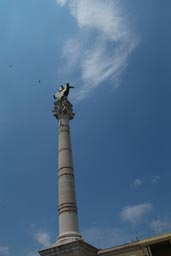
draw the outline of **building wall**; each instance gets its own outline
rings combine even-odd
[[[152,256],[171,256],[171,245],[170,241],[165,241],[163,242],[151,245],[150,247],[151,253],[152,251]]]
[[[125,244],[123,245],[110,248],[101,250],[98,251],[98,256],[171,256],[171,233],[167,233],[159,236],[153,237],[138,241],[133,242],[129,244]]]
[[[114,251],[100,256],[146,256],[144,255],[148,256],[152,256],[147,252],[147,249],[143,248],[145,249],[132,249],[124,251]]]

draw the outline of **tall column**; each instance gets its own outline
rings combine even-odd
[[[58,129],[58,205],[59,227],[59,235],[57,241],[58,246],[61,244],[75,241],[81,238],[81,235],[79,234],[78,221],[76,200],[75,189],[74,173],[72,157],[72,151],[70,137],[70,126],[69,124],[70,120],[74,118],[74,112],[73,114],[72,104],[69,102],[67,97],[63,97],[62,99],[54,103],[54,108],[53,112],[58,121],[59,126]]]

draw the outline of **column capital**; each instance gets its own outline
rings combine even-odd
[[[73,106],[69,101],[67,97],[68,96],[64,96],[63,98],[59,100],[54,102],[54,109],[52,111],[54,116],[59,120],[61,117],[66,116],[71,120],[74,118],[75,114],[73,111]]]

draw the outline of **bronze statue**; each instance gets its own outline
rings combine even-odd
[[[65,97],[67,97],[69,93],[70,88],[74,88],[72,85],[71,87],[69,83],[67,83],[63,86],[62,84],[54,95],[55,102],[57,102],[64,98]]]

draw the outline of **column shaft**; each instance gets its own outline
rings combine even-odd
[[[71,238],[77,238],[77,239],[81,237],[79,233],[78,224],[77,210],[76,201],[75,189],[74,174],[72,157],[72,153],[70,137],[69,115],[60,115],[59,118],[59,128],[58,133],[59,131],[58,142],[58,203],[59,225],[59,235],[58,240],[62,239]]]

